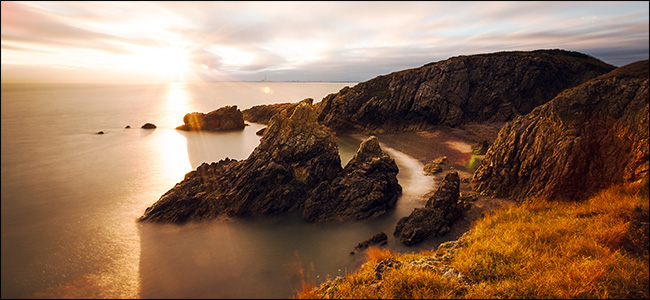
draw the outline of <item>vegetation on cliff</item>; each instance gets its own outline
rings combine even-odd
[[[376,248],[369,248],[367,262],[356,271],[343,277],[333,278],[317,286],[308,277],[295,298],[325,299],[330,298],[429,298],[628,298],[645,299],[649,298],[648,241],[648,177],[643,181],[614,186],[600,192],[585,202],[556,202],[536,201],[524,202],[490,214],[478,221],[469,232],[456,242],[443,244],[436,250],[413,253],[394,253]],[[388,261],[393,268],[385,268]]]

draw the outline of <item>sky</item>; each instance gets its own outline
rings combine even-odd
[[[287,2],[207,1],[157,2],[109,1],[39,2],[1,1],[1,81],[83,82],[251,81],[343,81],[362,82],[384,74],[416,67],[457,56],[506,51],[527,51],[541,49],[563,49],[588,54],[618,67],[649,57],[649,1],[618,2],[582,1],[574,2],[552,1],[530,2],[511,1],[501,2],[370,1],[352,2],[345,1]]]

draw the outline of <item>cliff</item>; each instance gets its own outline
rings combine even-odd
[[[535,198],[567,200],[584,199],[594,192],[617,183],[634,181],[648,175],[648,108],[649,104],[648,85],[648,59],[622,67],[561,93],[551,101],[503,126],[472,179],[476,190],[490,195],[515,199]]]
[[[320,122],[338,132],[356,131],[377,132],[383,131],[424,129],[432,125],[456,126],[470,122],[503,122],[529,112],[534,108],[550,100],[563,90],[580,84],[614,69],[614,67],[585,54],[559,50],[539,50],[530,52],[505,52],[455,57],[420,67],[387,74],[358,84],[353,87],[345,87],[337,93],[329,95],[316,104]]]
[[[187,173],[184,179],[163,195],[137,220],[164,223],[181,223],[213,219],[219,216],[237,217],[275,215],[287,212],[302,212],[306,200],[312,196],[312,191],[323,182],[331,182],[340,176],[345,176],[341,165],[336,138],[331,130],[317,123],[317,116],[309,101],[302,101],[289,117],[286,110],[272,117],[259,145],[246,160],[238,161],[227,159],[211,164],[204,163],[195,170]],[[365,185],[370,185],[390,194],[378,197],[378,206],[388,209],[390,205],[381,204],[381,201],[394,201],[392,194],[402,192],[396,178],[397,168],[393,160],[379,151],[367,157],[368,161],[381,160],[388,160],[396,169],[389,169],[384,176],[376,175],[386,182],[380,182],[368,176],[352,185],[341,187],[342,193],[351,194],[347,190],[365,190]],[[343,219],[361,219],[382,213],[374,206],[354,206]],[[310,214],[309,220],[316,221],[329,220],[330,210],[323,210]],[[346,197],[345,201],[358,202],[355,197]]]

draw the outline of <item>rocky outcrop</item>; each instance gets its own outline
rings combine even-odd
[[[243,129],[245,125],[242,112],[238,109],[236,105],[231,106],[225,106],[206,114],[198,112],[187,113],[183,118],[184,125],[182,125],[175,128],[179,130],[190,131],[218,131],[239,130]]]
[[[312,193],[305,203],[303,214],[303,218],[310,221],[341,221],[361,219],[383,215],[394,206],[402,190],[397,181],[398,168],[394,160],[387,154],[382,151],[376,137],[372,136],[361,143],[359,150],[337,177],[332,180],[321,182]]]
[[[140,129],[155,129],[158,127],[155,124],[151,123],[146,123],[140,127],[142,128]]]
[[[267,124],[274,115],[286,109],[288,115],[291,115],[299,103],[304,102],[311,104],[313,103],[313,98],[307,98],[299,102],[293,103],[284,103],[263,105],[259,105],[251,107],[242,111],[243,117],[246,121],[264,124]]]
[[[424,208],[416,208],[410,215],[399,220],[393,234],[403,243],[407,245],[412,245],[421,242],[427,238],[439,235],[443,235],[450,230],[452,223],[461,216],[464,211],[470,207],[467,203],[459,201],[460,179],[457,172],[452,172],[447,174],[436,191],[428,200]]]
[[[379,132],[390,130],[407,130],[424,129],[433,125],[457,126],[469,122],[501,122],[510,120],[519,115],[528,113],[537,106],[549,101],[561,91],[580,84],[614,69],[614,67],[585,54],[559,50],[539,50],[530,52],[506,52],[456,57],[417,68],[391,73],[342,89],[337,94],[330,94],[317,104],[320,122],[338,132],[356,131]]]
[[[233,217],[275,215],[287,212],[295,212],[302,213],[305,201],[313,195],[312,191],[323,182],[333,182],[338,177],[347,174],[341,167],[336,138],[328,128],[317,123],[317,114],[308,102],[301,102],[294,110],[290,117],[285,110],[273,116],[258,145],[246,160],[239,161],[227,159],[211,164],[204,163],[195,170],[188,173],[183,180],[167,192],[140,217],[138,221],[145,221],[165,223],[181,223],[211,219],[221,216]],[[375,215],[378,210],[374,207],[379,204],[373,202],[371,206],[355,206],[356,213],[351,210],[346,210],[349,216],[356,219]],[[378,171],[361,167],[349,167],[356,172],[366,172],[368,181],[374,184],[372,191],[384,190],[373,176],[383,179],[388,183],[389,179],[373,173]],[[365,163],[377,167],[374,160],[381,161],[385,160],[384,156],[372,157],[370,151],[360,150],[360,165]],[[320,214],[329,216],[327,211],[311,214],[311,220],[318,221],[328,219]],[[341,187],[342,194],[351,194],[344,189],[352,190],[365,187],[353,186]]]
[[[349,253],[351,254],[355,254],[355,251],[361,251],[371,246],[376,245],[385,245],[387,242],[387,235],[383,232],[381,232],[374,235],[369,239],[355,246],[354,250]]]
[[[476,190],[489,195],[514,199],[541,198],[549,200],[577,200],[587,198],[590,194],[613,184],[637,180],[648,174],[648,109],[649,105],[648,84],[648,59],[625,66],[561,93],[550,102],[535,109],[531,113],[517,118],[503,127],[472,178]]]

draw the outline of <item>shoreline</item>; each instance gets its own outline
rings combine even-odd
[[[457,171],[461,179],[460,188],[460,193],[474,193],[478,199],[472,203],[471,208],[464,213],[463,217],[455,222],[447,234],[426,239],[417,245],[405,246],[410,251],[418,251],[437,248],[441,243],[457,239],[470,229],[474,222],[486,214],[498,209],[507,207],[517,202],[512,200],[481,195],[472,189],[471,180],[473,174],[480,164],[484,155],[472,155],[471,146],[482,140],[487,140],[490,144],[494,141],[500,129],[505,123],[491,123],[487,124],[468,124],[456,128],[442,127],[434,127],[426,130],[371,134],[350,134],[350,136],[360,139],[374,134],[381,143],[391,148],[414,158],[424,165],[441,156],[447,156],[449,163],[441,165],[443,171],[433,175],[433,184],[423,196],[423,204],[436,191],[439,183],[449,171]]]

